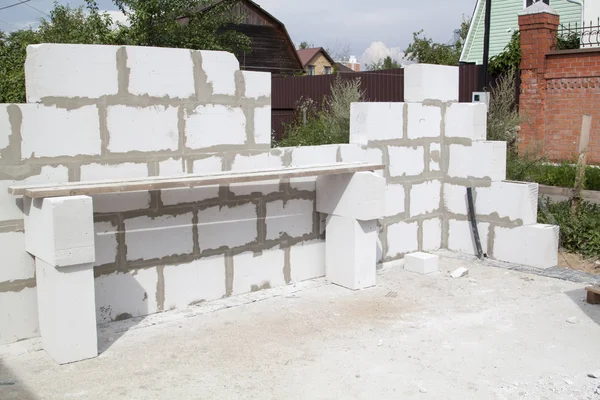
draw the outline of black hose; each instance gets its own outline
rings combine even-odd
[[[473,197],[472,192],[472,188],[467,187],[467,196],[470,216],[471,228],[475,242],[476,247],[477,255],[480,260],[484,257],[477,225],[476,217],[475,215]]]

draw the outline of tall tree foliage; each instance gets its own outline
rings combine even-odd
[[[421,63],[448,65],[457,65],[467,36],[470,24],[470,20],[464,20],[461,24],[461,28],[457,31],[458,35],[451,44],[443,44],[437,43],[425,35],[423,30],[413,33],[413,42],[409,44],[405,52],[407,59]]]
[[[393,60],[391,56],[388,56],[376,62],[373,62],[366,67],[368,71],[385,70],[398,68],[402,68],[402,64],[394,60]]]
[[[231,10],[238,0],[225,1],[203,10],[213,2],[209,0],[112,0],[127,16],[127,24],[115,23],[108,13],[100,11],[95,0],[85,0],[86,6],[74,8],[56,3],[48,18],[41,19],[38,29],[26,29],[7,33],[0,31],[0,103],[25,103],[25,90],[24,67],[27,46],[31,44],[48,43],[138,45],[162,47],[172,47],[240,52],[249,50],[250,42],[249,37],[228,28],[229,24],[239,22],[239,18]],[[201,13],[196,11],[205,10]]]

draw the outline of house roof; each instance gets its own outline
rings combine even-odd
[[[338,62],[336,62],[335,65],[340,73],[355,73],[355,71],[342,63]]]
[[[320,52],[324,53],[323,54],[332,65],[336,64],[326,51],[321,47],[312,48],[296,50],[299,56],[302,63],[303,67],[306,67],[311,60]]]
[[[272,23],[280,26],[284,33],[292,48],[294,57],[297,61],[299,66],[300,65],[304,66],[294,46],[290,36],[284,24],[279,20],[265,10],[258,4],[251,0],[241,0],[241,2],[247,4],[261,13],[263,16],[272,21]],[[195,11],[200,13],[208,11],[213,8],[219,4],[226,2],[233,1],[231,0],[213,0],[212,3],[205,5],[200,5]]]

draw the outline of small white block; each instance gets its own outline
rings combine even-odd
[[[439,256],[420,252],[405,255],[404,260],[405,260],[404,267],[405,270],[421,274],[429,274],[438,271],[439,267]]]
[[[90,196],[72,196],[70,197],[62,197],[39,199],[24,198],[25,229],[26,247],[27,251],[38,258],[53,266],[61,267],[95,262],[93,211],[93,202]]]
[[[464,267],[460,267],[452,272],[451,275],[452,278],[459,278],[464,277],[468,275],[469,271],[468,269]]]
[[[36,273],[39,321],[43,347],[53,359],[60,364],[65,364],[92,358],[97,356],[97,338],[93,264],[81,264],[58,269],[36,257]]]
[[[318,177],[316,193],[317,197],[317,211],[323,213],[354,218],[363,221],[378,219],[385,215],[385,192],[386,190],[385,179],[371,172],[360,172],[352,174],[322,176]]]

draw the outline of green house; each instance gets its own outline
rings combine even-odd
[[[518,15],[526,6],[531,5],[532,0],[492,0],[490,34],[490,58],[501,53],[509,42],[514,32],[518,30]],[[483,51],[485,16],[485,0],[477,0],[468,35],[460,58],[461,62],[481,64],[483,60]],[[576,23],[581,26],[582,12],[581,0],[544,0],[555,10],[559,13],[561,24],[566,25],[571,24],[572,26]]]

